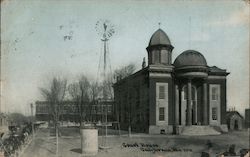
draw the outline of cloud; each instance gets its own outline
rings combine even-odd
[[[241,9],[234,12],[227,18],[215,21],[212,21],[210,24],[209,22],[210,27],[211,25],[214,26],[248,26],[250,21],[249,22],[250,15],[249,11],[249,6],[247,5],[245,6],[243,6],[245,7]]]

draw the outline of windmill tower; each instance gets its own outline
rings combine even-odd
[[[99,35],[100,35],[103,45],[100,56],[97,78],[97,82],[101,84],[103,88],[102,89],[101,99],[106,100],[111,98],[111,90],[109,86],[108,85],[110,82],[112,78],[110,75],[112,73],[110,60],[109,53],[109,46],[108,44],[109,40],[115,32],[114,27],[115,26],[111,24],[109,20],[100,20],[98,21],[97,22],[95,28],[98,34]]]
[[[110,84],[111,82],[112,84],[112,73],[109,52],[108,42],[109,40],[115,32],[114,30],[114,26],[107,20],[98,20],[95,27],[97,32],[100,36],[103,44],[103,48],[101,51],[99,63],[97,78],[97,82],[101,84],[102,88],[101,97],[100,95],[101,100],[100,104],[102,109],[102,124],[105,128],[105,137],[107,137],[107,127],[108,123],[107,116],[108,109],[106,103],[104,102],[106,102],[112,98],[112,88]],[[108,148],[106,145],[106,138],[105,138],[102,143],[102,148]]]

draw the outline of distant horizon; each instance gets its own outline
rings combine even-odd
[[[115,32],[109,42],[111,69],[113,70],[133,62],[136,66],[136,71],[140,69],[143,57],[147,58],[146,48],[151,36],[159,27],[160,21],[160,27],[168,36],[171,42],[174,47],[172,55],[172,64],[175,58],[185,50],[192,49],[196,50],[203,54],[207,61],[208,66],[217,66],[218,68],[225,69],[230,73],[227,78],[227,109],[234,107],[238,112],[244,116],[245,109],[249,108],[249,22],[250,17],[249,12],[249,3],[242,1],[192,1],[188,0],[184,1],[128,1],[124,2],[108,1],[46,1],[38,0],[34,1],[24,0],[22,1],[14,0],[1,2],[1,111],[6,112],[19,112],[29,116],[30,112],[30,103],[34,103],[42,98],[38,88],[47,86],[49,79],[55,75],[65,77],[71,82],[75,80],[82,74],[88,76],[90,80],[95,80],[98,72],[98,63],[102,47],[102,43],[95,29],[96,22],[101,19],[108,19],[114,24]],[[71,39],[65,39],[64,36],[71,36]]]

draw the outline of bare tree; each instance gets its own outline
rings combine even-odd
[[[66,79],[55,78],[55,76],[50,84],[50,86],[48,89],[44,88],[40,88],[41,93],[44,97],[48,103],[49,111],[50,114],[54,123],[56,135],[56,154],[58,157],[58,137],[59,119],[62,113],[63,107],[63,103],[65,96],[66,91],[67,83]]]
[[[134,73],[135,69],[135,65],[131,63],[129,65],[123,66],[120,68],[115,70],[114,72],[114,76],[115,78],[118,77],[120,79],[124,78]]]
[[[90,90],[90,84],[86,76],[82,75],[78,82],[73,83],[68,86],[68,90],[70,95],[72,98],[74,102],[74,105],[76,105],[79,116],[79,122],[81,126],[83,120],[88,121],[90,120],[90,104],[89,100],[90,100],[89,96]]]
[[[74,121],[80,123],[81,123],[80,107],[80,100],[81,94],[79,86],[80,85],[76,82],[73,83],[68,86],[68,91],[70,95],[73,102],[72,105],[75,105],[71,107],[74,107],[74,109],[77,109],[72,111],[78,113],[79,117],[78,116],[78,121]]]
[[[90,111],[89,95],[90,84],[86,76],[82,75],[82,76],[79,81],[80,93],[81,94],[80,101],[80,108],[81,120],[89,121],[90,120],[89,116],[90,118],[90,113],[89,109]],[[83,112],[84,111],[86,112]]]
[[[97,100],[100,93],[101,88],[100,87],[98,84],[99,83],[93,82],[90,84],[90,97],[91,101],[96,101]]]
[[[91,100],[90,104],[91,106],[90,115],[92,122],[95,121],[97,121],[97,117],[95,116],[97,112],[98,112],[97,110],[97,106],[95,110],[96,113],[93,113],[92,110],[93,107],[98,105],[98,98],[100,98],[101,90],[102,92],[102,87],[96,82],[91,82],[90,87],[90,102]]]

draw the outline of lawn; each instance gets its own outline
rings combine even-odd
[[[117,132],[113,130],[108,130],[109,136],[106,138],[102,136],[98,137],[99,146],[104,144],[110,148],[105,150],[100,149],[96,157],[129,157],[172,157],[176,156],[181,157],[200,157],[202,151],[208,151],[208,139],[211,143],[210,153],[214,156],[227,150],[231,144],[236,144],[236,152],[238,153],[240,149],[245,148],[249,148],[249,135],[247,131],[248,130],[231,132],[225,134],[213,136],[194,136],[172,135],[158,135],[138,134],[134,134],[130,137],[128,137],[127,132],[122,130],[122,136],[114,135],[109,135],[113,133],[117,134]],[[63,127],[65,128],[60,128],[61,134],[59,141],[59,149],[60,153],[59,156],[64,157],[77,157],[82,156],[80,148],[81,144],[80,138],[79,129],[75,127]],[[25,156],[29,157],[28,153],[37,152],[32,154],[32,157],[53,156],[55,155],[55,138],[52,136],[50,136],[50,131],[47,129],[43,129],[38,131],[36,138],[31,145],[26,151]],[[100,128],[99,133],[104,132]]]

